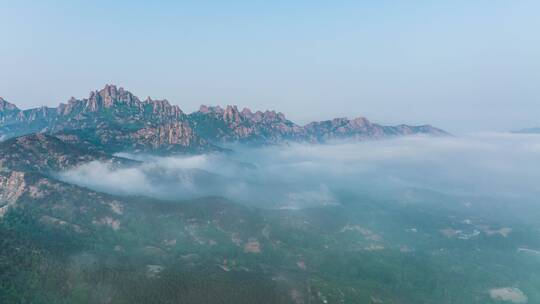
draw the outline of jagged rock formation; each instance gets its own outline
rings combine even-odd
[[[2,98],[0,96],[0,115],[3,114],[8,114],[13,112],[17,112],[19,110],[15,105],[8,102]]]
[[[200,110],[187,115],[177,105],[172,105],[166,100],[154,100],[149,97],[143,101],[128,91],[109,84],[101,90],[91,92],[87,99],[71,99],[55,108],[42,107],[33,109],[22,110],[0,98],[0,138],[8,138],[27,134],[43,132],[53,134],[65,141],[92,145],[108,152],[128,151],[163,152],[199,152],[220,149],[212,143],[220,144],[230,142],[237,142],[255,144],[267,144],[285,141],[322,142],[333,139],[354,138],[360,140],[421,133],[436,135],[447,134],[443,131],[429,126],[384,126],[372,123],[364,118],[349,119],[343,118],[311,123],[305,126],[300,126],[285,118],[284,114],[273,111],[253,112],[247,108],[240,111],[236,106],[218,107],[201,106]]]
[[[331,120],[310,123],[304,126],[300,126],[285,118],[284,114],[271,111],[252,113],[250,109],[245,108],[240,112],[236,106],[228,106],[224,109],[216,107],[201,106],[200,110],[189,115],[189,119],[197,133],[205,138],[214,142],[226,142],[235,141],[253,143],[273,143],[285,140],[318,143],[336,139],[346,139],[350,138],[358,140],[373,139],[378,139],[386,137],[417,134],[444,135],[448,133],[429,125],[417,126],[400,125],[396,126],[384,126],[372,123],[365,118],[361,117],[350,120],[346,118],[338,118]]]
[[[143,101],[124,89],[108,84],[103,90],[90,92],[89,98],[80,100],[72,97],[67,104],[61,104],[56,108],[40,108],[21,111],[10,106],[10,111],[0,109],[3,118],[0,128],[0,135],[10,137],[39,132],[47,132],[78,141],[84,141],[101,147],[105,150],[112,152],[124,150],[141,150],[158,152],[162,150],[185,152],[198,151],[213,148],[207,142],[192,131],[186,115],[182,112],[178,106],[171,105],[167,100],[153,100],[149,98]]]
[[[262,144],[272,142],[277,142],[283,140],[304,140],[306,135],[303,128],[286,119],[282,113],[277,113],[274,111],[258,111],[254,113],[249,109],[245,108],[240,112],[236,106],[228,106],[224,109],[218,106],[216,107],[200,106],[200,110],[189,115],[189,118],[196,132],[205,138],[214,142],[225,142],[236,141]]]

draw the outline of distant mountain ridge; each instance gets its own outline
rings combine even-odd
[[[529,134],[540,134],[540,127],[534,127],[530,128],[527,128],[514,131],[512,131],[512,133]]]
[[[308,142],[316,143],[334,139],[354,138],[360,140],[412,134],[446,135],[446,132],[428,125],[418,126],[401,125],[397,126],[384,126],[373,123],[364,118],[349,119],[343,118],[311,123],[304,126],[298,125],[286,118],[284,114],[273,111],[253,112],[247,108],[240,111],[236,106],[218,107],[201,106],[199,111],[186,115],[177,105],[172,105],[166,100],[140,99],[130,92],[112,85],[106,85],[103,89],[91,92],[88,98],[82,99],[70,98],[67,103],[62,103],[57,107],[43,107],[22,110],[0,97],[0,138],[9,138],[34,133],[49,133],[67,141],[76,143],[83,142],[100,147],[109,152],[127,151],[166,152],[199,152],[219,149],[220,144],[234,142],[253,144],[271,144],[283,141]]]

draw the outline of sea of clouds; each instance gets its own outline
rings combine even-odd
[[[273,208],[289,208],[294,209],[312,206],[339,204],[339,191],[385,191],[395,189],[420,188],[455,194],[535,198],[540,194],[540,135],[499,133],[485,133],[456,137],[439,137],[413,136],[384,140],[357,142],[345,141],[319,145],[293,144],[252,148],[236,146],[233,153],[162,157],[143,155],[119,154],[119,156],[140,160],[141,164],[130,167],[115,167],[108,163],[92,162],[58,174],[59,178],[65,181],[108,193],[124,195],[141,195],[164,199],[187,199],[210,195],[221,196],[248,204]]]

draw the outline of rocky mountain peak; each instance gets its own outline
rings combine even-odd
[[[205,105],[201,105],[199,108],[199,112],[204,113],[205,113],[205,114],[210,112],[210,107]]]
[[[0,112],[7,111],[14,111],[19,110],[16,105],[13,104],[8,102],[4,98],[0,97]]]
[[[204,114],[217,114],[221,115],[223,114],[225,110],[222,107],[218,106],[213,106],[201,105],[198,111]]]
[[[250,108],[245,107],[240,111],[237,105],[227,105],[224,109],[219,106],[213,106],[201,105],[198,112],[204,114],[212,114],[217,118],[221,119],[226,122],[231,123],[239,123],[243,121],[246,122],[248,121],[253,123],[262,122],[270,123],[275,122],[286,122],[287,120],[283,113],[270,110],[253,112]]]
[[[251,110],[252,109],[250,109],[246,107],[242,109],[241,114],[247,117],[249,117],[253,116],[253,114]]]
[[[14,105],[0,98],[0,136],[5,139],[31,133],[66,134],[86,143],[96,145],[105,150],[116,152],[125,150],[134,151],[199,151],[216,149],[214,143],[233,142],[240,142],[260,144],[276,143],[284,140],[312,142],[323,142],[334,139],[351,138],[361,140],[415,134],[444,135],[444,131],[428,126],[411,126],[405,125],[385,126],[372,123],[362,116],[352,119],[340,118],[310,123],[302,127],[287,119],[283,113],[270,110],[255,112],[248,108],[239,109],[237,105],[229,105],[225,107],[201,105],[199,110],[186,116],[177,105],[172,105],[166,99],[156,100],[149,97],[142,101],[130,92],[114,85],[108,84],[104,88],[90,92],[88,98],[82,99],[70,98],[67,103],[60,104],[57,108],[37,108],[21,111]]]
[[[172,106],[167,99],[161,99],[163,100],[155,99],[150,98],[152,97],[147,97],[144,101],[145,104],[155,105],[157,106],[166,107],[170,107]]]
[[[58,107],[56,108],[56,112],[61,115],[65,115],[69,113],[75,108],[84,102],[84,101],[79,100],[72,96],[67,102],[68,103],[60,103]]]
[[[371,123],[369,120],[364,117],[358,117],[351,120],[350,121],[351,126],[358,127],[364,127],[370,125]]]
[[[280,112],[277,112],[273,110],[268,110],[266,111],[265,111],[263,116],[264,116],[268,119],[266,120],[275,121],[282,121],[280,122],[286,121],[286,118],[284,114]]]
[[[235,104],[234,106],[228,105],[225,109],[223,113],[223,117],[225,121],[232,123],[239,123],[241,120],[240,113],[238,110],[237,106]]]
[[[129,91],[123,89],[122,87],[118,88],[114,85],[107,84],[104,88],[98,91],[92,91],[89,96],[87,104],[87,108],[92,111],[96,111],[102,108],[110,108],[118,104],[124,104],[130,106],[137,105],[141,103],[139,99]]]
[[[150,98],[152,97],[147,97],[147,98],[144,102],[145,105],[149,105],[152,109],[152,113],[156,115],[162,115],[169,116],[173,115],[178,117],[182,115],[183,115],[183,111],[176,105],[171,105],[169,101],[166,99],[157,100]]]

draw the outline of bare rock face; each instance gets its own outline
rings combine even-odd
[[[87,105],[91,111],[97,111],[103,108],[111,108],[118,104],[123,104],[127,106],[134,106],[136,107],[140,105],[140,102],[137,97],[122,88],[118,88],[113,85],[106,85],[102,90],[95,92],[91,92],[90,96],[88,100]]]
[[[17,115],[20,111],[14,104],[10,103],[1,97],[0,98],[0,125],[3,125],[11,123],[15,121],[16,121]],[[1,137],[1,132],[0,135]]]
[[[303,134],[303,128],[286,119],[282,113],[277,113],[274,111],[258,111],[254,113],[249,109],[245,108],[240,112],[236,106],[227,106],[224,110],[220,107],[215,107],[201,106],[199,111],[189,115],[189,119],[197,133],[213,142],[241,142],[265,144],[268,143],[274,143],[284,140],[300,140]]]
[[[141,129],[130,135],[134,143],[133,150],[152,151],[156,151],[180,149],[181,150],[204,151],[205,147],[209,146],[206,141],[195,134],[188,122],[184,121],[182,122],[177,122],[160,125],[156,127],[150,127]]]
[[[16,171],[12,171],[11,173],[0,173],[0,218],[7,212],[9,208],[15,205],[18,199],[25,191],[26,185],[24,178],[25,173]]]
[[[2,125],[6,125],[16,121],[17,117],[17,114],[21,111],[13,104],[8,102],[0,96],[0,126]],[[0,132],[0,140],[2,137],[2,132]]]
[[[0,113],[13,112],[20,110],[16,107],[16,105],[10,103],[1,97],[0,98]]]

